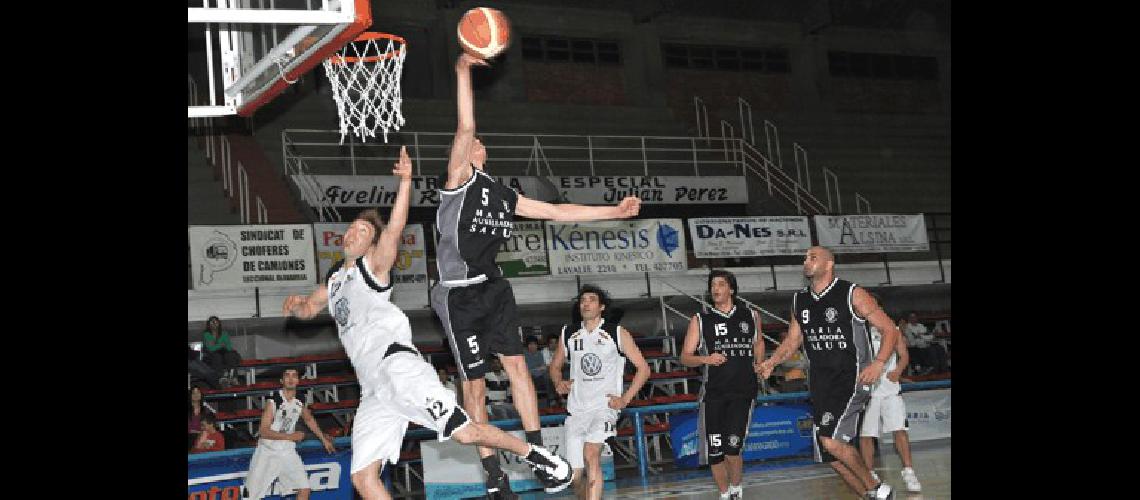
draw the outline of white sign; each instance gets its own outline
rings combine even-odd
[[[485,496],[485,474],[475,448],[467,445],[461,445],[452,440],[442,442],[427,439],[419,441],[424,473],[425,494],[427,498],[465,498]],[[500,456],[502,470],[507,473],[513,491],[518,492],[541,488],[529,466],[518,456],[510,452],[495,450]],[[566,457],[563,447],[565,436],[564,426],[542,427],[541,432],[544,447],[556,454]],[[603,446],[601,463],[605,480],[614,480],[613,454],[608,445]],[[525,441],[523,430],[517,430],[507,432]]]
[[[733,257],[746,257],[780,255],[803,255],[811,245],[809,222],[806,216],[777,216],[775,217],[728,217],[687,219],[696,258]]]
[[[396,176],[362,175],[317,175],[309,177],[320,187],[323,197],[337,207],[392,207],[396,197],[399,181]],[[411,207],[434,207],[439,205],[439,188],[443,186],[438,176],[412,176]],[[516,176],[500,176],[494,178],[499,182],[532,199],[547,201],[554,197],[548,188],[540,188],[540,183],[537,177]],[[302,189],[307,203],[312,206],[316,205],[315,201],[309,198],[306,190]],[[293,182],[300,186],[298,175],[293,175]]]
[[[929,251],[928,239],[923,215],[867,214],[834,216],[820,215],[814,216],[819,244],[829,248],[836,253],[872,253]]]
[[[909,441],[916,441],[945,438],[951,437],[951,389],[940,389],[903,392],[902,396],[907,415]],[[893,433],[886,433],[881,437],[886,441],[893,441]]]
[[[549,274],[542,222],[530,221],[514,221],[510,238],[504,242],[495,259],[505,277],[511,277],[545,275]]]
[[[706,177],[684,176],[556,176],[550,177],[561,196],[571,203],[598,205],[610,205],[618,203],[626,196],[638,196],[645,204],[748,204],[748,196],[745,177],[739,176],[712,176]]]
[[[552,275],[568,275],[602,273],[674,272],[687,270],[686,248],[682,221],[678,219],[649,219],[645,220],[609,221],[559,224],[547,222],[546,241]]]
[[[193,289],[198,290],[233,288],[249,288],[268,285],[281,286],[310,285],[316,282],[317,273],[313,251],[312,229],[309,225],[294,224],[282,225],[189,226],[188,230],[191,259]]]
[[[393,268],[394,294],[406,290],[426,291],[428,287],[426,254],[424,238],[424,230],[422,224],[406,224],[398,248],[399,253]],[[323,282],[334,262],[344,259],[343,248],[343,236],[350,223],[313,223],[316,242],[319,278]]]

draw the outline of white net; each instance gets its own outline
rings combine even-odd
[[[402,40],[366,34],[343,48],[340,53],[324,61],[323,65],[330,81],[340,120],[341,144],[350,132],[366,142],[369,137],[376,137],[379,129],[382,133],[386,144],[388,131],[398,131],[405,121],[401,111],[402,102],[400,80],[407,47]]]

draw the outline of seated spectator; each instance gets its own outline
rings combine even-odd
[[[203,334],[203,360],[215,370],[222,372],[238,367],[241,361],[241,356],[233,349],[229,331],[222,330],[219,318],[215,316],[210,316],[207,321],[207,327]],[[226,379],[223,384],[238,385],[239,381],[232,377]]]
[[[561,402],[549,377],[547,370],[548,365],[538,347],[538,339],[532,336],[527,339],[526,348],[524,355],[526,363],[536,390],[536,398],[538,391],[544,391],[547,399],[547,406],[558,406]]]
[[[544,363],[549,366],[550,362],[557,347],[558,335],[551,335],[546,338],[546,342],[541,350]]]
[[[437,369],[437,374],[440,380],[444,387],[454,392],[456,391],[456,387],[446,369],[441,367]]]
[[[918,361],[923,367],[923,374],[935,372],[940,373],[946,371],[946,354],[941,345],[936,342],[934,334],[928,331],[925,325],[918,321],[917,314],[913,312],[909,316],[904,333],[907,337],[908,347],[912,349],[912,357],[916,357]]]
[[[780,365],[783,370],[783,375],[777,387],[780,393],[807,391],[806,376],[806,362],[803,358],[802,350],[798,350]],[[787,337],[788,331],[783,331],[781,339],[782,343]]]
[[[201,419],[201,431],[190,453],[200,453],[214,451],[221,451],[225,449],[225,439],[223,435],[216,427],[215,416],[211,413],[205,413]]]
[[[917,316],[912,312],[907,318],[913,318],[913,322],[905,318],[899,320],[899,329],[906,339],[908,351],[910,355],[910,362],[908,367],[913,374],[920,375],[928,372],[931,365],[927,351],[928,343],[925,339],[925,326],[917,322]]]
[[[485,374],[487,410],[491,419],[511,419],[520,417],[508,399],[509,391],[509,379],[499,359],[496,357],[491,359],[491,370]]]
[[[220,373],[212,368],[202,360],[202,353],[193,349],[188,344],[188,372],[191,376],[192,381],[196,380],[201,382],[213,389],[221,389],[220,381],[222,377]]]
[[[188,447],[192,447],[199,437],[202,430],[201,421],[206,415],[213,415],[209,408],[204,406],[201,389],[197,386],[193,386],[188,393]]]

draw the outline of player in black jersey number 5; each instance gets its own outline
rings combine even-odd
[[[630,218],[639,214],[640,198],[628,196],[615,206],[556,205],[530,199],[501,184],[484,172],[488,153],[476,136],[470,72],[471,65],[487,66],[486,62],[463,53],[456,62],[458,127],[451,147],[446,181],[441,189],[436,221],[439,237],[436,248],[440,283],[431,290],[432,308],[440,318],[456,359],[461,380],[465,408],[473,421],[487,421],[484,378],[491,356],[498,355],[509,378],[514,405],[520,416],[528,442],[538,445],[542,442],[535,390],[523,356],[524,348],[518,333],[516,302],[509,284],[504,278],[494,259],[502,244],[509,239],[515,215],[541,220],[582,221]],[[488,474],[487,491],[489,498],[515,498],[495,454],[488,448],[479,448],[483,465]],[[570,478],[555,478],[536,468],[535,475],[550,493],[560,491],[570,483]]]
[[[883,333],[882,345],[893,346],[899,336],[898,329],[867,291],[851,282],[834,277],[834,256],[830,250],[817,246],[807,250],[803,267],[805,277],[810,278],[810,284],[793,296],[792,318],[786,338],[769,359],[760,364],[761,375],[767,379],[774,367],[785,360],[803,343],[809,362],[808,380],[816,438],[817,459],[828,462],[855,492],[868,498],[890,499],[893,494],[890,486],[875,480],[851,443],[857,437],[862,412],[871,395],[872,387],[879,378],[892,351],[872,352],[868,322]]]

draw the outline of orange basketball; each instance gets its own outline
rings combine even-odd
[[[457,30],[459,43],[465,52],[481,59],[488,59],[496,56],[502,52],[509,46],[510,38],[510,21],[501,11],[492,8],[478,7],[469,10],[465,13],[458,24]]]

